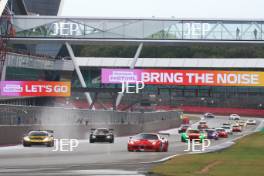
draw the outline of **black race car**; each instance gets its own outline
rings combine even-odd
[[[91,130],[90,139],[90,143],[99,142],[105,142],[114,143],[114,138],[113,129],[101,128],[96,128],[98,129],[93,129]]]

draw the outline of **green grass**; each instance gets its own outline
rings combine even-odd
[[[155,166],[150,172],[158,175],[167,176],[264,176],[264,132],[258,132],[237,141],[237,143],[228,149],[219,152],[203,154],[185,155],[174,158],[162,164]]]

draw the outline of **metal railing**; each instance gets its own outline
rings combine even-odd
[[[118,124],[143,124],[149,122],[155,121],[172,120],[179,120],[179,118],[182,113],[181,111],[159,112],[144,112],[146,113],[138,112],[127,112],[105,111],[97,111],[89,110],[71,109],[61,108],[47,107],[27,106],[5,105],[0,105],[0,125],[30,125],[34,124],[51,125],[66,125],[101,124],[113,125]]]
[[[25,55],[13,53],[7,53],[6,59],[7,57],[7,63],[6,63],[8,67],[16,67],[29,68],[47,70],[56,70],[73,71],[74,69],[73,64],[71,60],[64,60],[46,59],[42,58],[28,55]]]

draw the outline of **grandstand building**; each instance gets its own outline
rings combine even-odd
[[[241,45],[260,46],[264,40],[263,22],[247,20],[219,20],[163,19],[97,18],[69,18],[56,16],[59,12],[63,2],[59,0],[11,0],[6,3],[6,8],[9,12],[15,35],[5,37],[2,29],[1,33],[7,45],[4,62],[1,70],[2,74],[1,80],[28,80],[71,81],[73,88],[84,87],[103,89],[103,92],[91,91],[87,103],[87,95],[82,91],[73,91],[70,98],[38,97],[1,97],[0,103],[48,106],[56,106],[86,108],[92,108],[91,104],[98,109],[116,109],[120,110],[153,109],[158,107],[175,108],[185,106],[198,106],[248,108],[256,109],[262,108],[264,93],[263,86],[219,86],[197,85],[146,85],[145,89],[139,94],[126,94],[121,97],[113,90],[121,86],[117,84],[101,84],[101,68],[143,69],[201,70],[238,71],[263,71],[264,66],[262,58],[242,58],[178,58],[171,56],[167,58],[158,57],[154,59],[150,56],[140,57],[146,47],[159,46],[155,49],[166,48],[175,49],[182,45],[189,46],[202,44],[209,47],[213,44],[219,46],[234,46]],[[82,55],[83,48],[88,45],[99,48],[106,45],[122,50],[123,45],[133,48],[130,57],[101,57],[97,56],[89,57]],[[1,26],[3,26],[7,19],[2,16]],[[82,75],[76,74],[76,64]],[[84,78],[84,83],[80,78]]]

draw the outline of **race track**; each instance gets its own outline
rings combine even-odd
[[[100,143],[90,144],[88,140],[81,140],[79,145],[73,152],[67,152],[51,151],[55,148],[48,148],[39,146],[27,147],[26,148],[21,145],[9,147],[0,147],[0,175],[8,176],[21,175],[33,176],[44,175],[70,175],[74,176],[89,175],[142,175],[149,167],[153,165],[152,161],[157,161],[176,154],[183,154],[185,149],[187,148],[187,144],[180,142],[180,136],[177,129],[172,129],[164,132],[172,134],[168,137],[169,143],[169,152],[127,152],[127,145],[128,137],[117,137],[114,144]],[[212,140],[212,145],[215,146],[219,145],[245,134],[252,132],[259,126],[261,121],[257,120],[257,126],[250,126],[245,128],[242,133],[236,133],[232,135],[227,139],[221,139],[216,141]],[[222,123],[227,122],[227,117],[219,116],[213,119],[206,119],[210,127],[220,127]],[[193,124],[194,128],[198,124]]]

